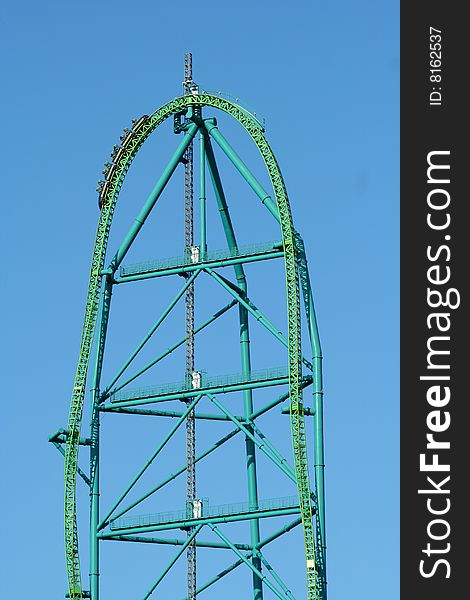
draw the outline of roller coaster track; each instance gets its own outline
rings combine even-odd
[[[264,131],[259,122],[243,109],[223,98],[208,94],[202,93],[176,98],[164,105],[150,116],[142,118],[128,135],[125,142],[113,157],[114,163],[108,173],[100,198],[101,208],[92,257],[79,357],[68,418],[68,434],[65,451],[65,547],[69,597],[75,600],[81,600],[83,596],[81,581],[76,513],[76,483],[80,434],[87,374],[97,319],[103,276],[103,272],[109,233],[118,196],[126,174],[139,149],[152,132],[170,116],[184,113],[189,107],[206,106],[221,110],[235,118],[247,131],[257,146],[268,170],[278,209],[285,257],[288,316],[288,361],[291,431],[299,501],[304,535],[307,581],[307,600],[320,598],[321,588],[313,522],[312,495],[309,480],[307,452],[302,391],[300,297],[298,274],[298,257],[296,252],[295,233],[286,188],[276,159],[264,135]]]

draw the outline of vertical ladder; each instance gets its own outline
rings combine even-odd
[[[193,143],[191,142],[186,151],[184,157],[184,233],[185,257],[190,258],[194,241],[193,210]],[[186,505],[192,516],[193,508],[196,497],[195,448],[195,425],[194,410],[188,414],[186,421]],[[192,377],[194,370],[194,282],[188,288],[185,295],[186,356],[186,381],[188,386],[192,386]],[[196,546],[194,537],[187,549],[187,572],[188,600],[196,600]],[[184,71],[183,92],[186,96],[191,93],[192,75],[192,53],[186,52],[184,60]],[[187,531],[188,538],[193,533],[192,528]],[[188,398],[187,403],[191,402],[193,398]]]

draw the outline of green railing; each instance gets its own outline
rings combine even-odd
[[[110,395],[111,402],[118,402],[133,399],[145,398],[200,389],[216,388],[246,383],[267,381],[277,379],[288,378],[288,371],[286,367],[275,368],[253,371],[249,377],[241,373],[208,377],[201,371],[200,388],[194,388],[189,382],[185,381],[164,384],[156,386],[149,386],[120,391]]]
[[[200,517],[205,518],[233,515],[239,515],[259,511],[265,511],[288,508],[299,508],[298,496],[289,496],[287,497],[281,497],[259,501],[257,506],[250,505],[248,502],[234,503],[212,506],[203,505],[202,511]],[[123,517],[110,522],[110,529],[112,530],[163,524],[183,521],[189,518],[193,518],[186,509],[185,510],[175,511],[152,514]]]
[[[181,256],[157,260],[151,260],[123,266],[119,269],[121,277],[173,268],[178,268],[197,263],[198,261],[193,261],[190,255]],[[267,253],[282,249],[282,241],[271,242],[241,246],[236,252],[226,248],[210,252],[208,252],[204,262],[219,261],[235,258],[244,257]]]
[[[205,94],[211,94],[227,100],[245,112],[257,123],[263,132],[265,131],[266,119],[258,114],[252,107],[243,100],[227,92],[219,90],[203,90],[202,93]]]

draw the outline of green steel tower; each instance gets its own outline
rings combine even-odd
[[[183,93],[151,114],[134,120],[114,148],[98,188],[100,213],[91,264],[81,342],[67,425],[49,437],[65,458],[65,549],[69,599],[100,598],[100,555],[109,541],[122,542],[121,547],[150,546],[169,557],[164,567],[149,575],[149,582],[135,581],[135,598],[159,598],[162,582],[176,581],[171,598],[195,599],[214,587],[219,597],[229,589],[231,572],[245,570],[252,600],[275,598],[326,600],[326,548],[324,478],[322,357],[304,244],[294,227],[286,187],[275,157],[265,137],[264,123],[241,103],[222,94],[203,91],[192,81],[192,56],[186,54]],[[104,377],[106,362],[113,339],[112,298],[133,284],[152,280],[164,286],[175,279],[183,284],[113,377]],[[106,253],[112,220],[128,170],[145,141],[153,134],[158,138],[161,125],[170,118],[179,143],[143,205],[112,254]],[[159,426],[153,449],[130,478],[117,482],[120,491],[104,503],[99,473],[105,474],[102,457],[107,414],[121,420],[147,417]],[[153,259],[131,265],[123,262],[157,203],[184,170],[184,203],[184,228],[184,247],[181,257]],[[265,242],[261,225],[255,229],[261,238],[240,246],[233,216],[236,194],[229,193],[219,162],[221,156],[239,177],[243,193],[261,201],[267,216],[280,231],[277,241]],[[229,503],[214,505],[207,500],[218,476],[196,480],[196,473],[212,455],[222,455],[234,439],[244,441],[238,449],[245,480]],[[198,356],[198,339],[215,328],[233,312],[240,368],[227,368],[226,374],[210,374],[210,356]],[[284,274],[273,289],[278,297],[285,294],[286,326],[285,333],[268,317],[269,307],[259,306],[248,291],[249,269],[261,268],[269,262],[284,263]],[[305,592],[293,594],[289,580],[267,557],[272,543],[283,544],[285,554],[293,544],[289,531],[302,531]],[[219,128],[217,118],[240,124],[258,150],[266,170],[263,179],[245,163]],[[84,582],[80,566],[77,506],[77,475],[89,490],[89,574],[89,582]],[[282,367],[257,369],[250,336],[259,327],[281,348],[286,361]],[[170,485],[187,477],[178,508],[163,512],[143,512],[157,496],[162,507]],[[286,422],[292,450],[291,456],[279,451],[279,440],[264,432],[264,418]],[[218,310],[204,313],[204,296],[199,296],[195,318],[195,290],[209,281],[226,299]],[[151,385],[141,383],[171,358],[181,362],[179,383],[158,379]],[[283,479],[282,488],[292,492],[267,498],[263,491],[263,470],[268,465]],[[183,338],[168,341],[161,333],[164,322],[181,319],[180,302],[184,302]],[[206,550],[235,556],[221,571],[211,573],[210,562],[195,554]],[[171,447],[172,457],[181,455],[181,465],[158,477],[149,474],[156,463],[165,471],[167,461],[162,458]],[[166,346],[147,362],[138,364],[144,348],[159,340]],[[214,214],[225,240],[225,248],[212,248],[209,243],[215,223]],[[178,586],[182,576],[175,576],[186,554],[187,584],[183,592]],[[89,473],[79,467],[79,449],[89,454]],[[215,442],[196,434],[196,426],[216,432]],[[84,415],[89,416],[90,432],[82,434]],[[176,441],[185,427],[185,451]],[[279,392],[265,399],[277,387]]]

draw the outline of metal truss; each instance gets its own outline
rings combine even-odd
[[[326,547],[324,493],[322,358],[305,251],[300,235],[295,231],[285,184],[275,157],[265,137],[262,124],[244,108],[223,98],[192,89],[189,93],[170,101],[155,112],[136,121],[121,136],[122,144],[115,147],[99,188],[100,213],[92,258],[78,363],[70,405],[67,428],[51,436],[51,441],[65,456],[65,540],[68,598],[99,600],[99,545],[105,540],[172,545],[178,548],[176,554],[143,596],[148,599],[183,553],[201,546],[228,550],[236,555],[236,561],[188,594],[195,597],[243,564],[251,571],[254,600],[262,600],[265,587],[280,599],[294,597],[263,553],[264,547],[301,523],[303,531],[306,577],[306,597],[310,600],[326,600]],[[171,264],[119,269],[142,226],[180,163],[185,161],[199,132],[201,226],[198,253],[187,259],[193,243],[192,233],[187,228],[184,260]],[[112,294],[120,284],[146,278],[175,274],[184,276],[187,280],[181,290],[113,379],[106,386],[100,382]],[[102,412],[137,414],[175,419],[175,423],[113,505],[103,513],[99,504],[99,419]],[[183,135],[182,139],[143,207],[107,267],[105,261],[111,223],[121,187],[130,165],[144,142],[170,116],[174,119],[175,132]],[[246,510],[205,514],[203,505],[196,507],[195,481],[191,477],[196,464],[240,433],[245,437],[248,487],[248,506]],[[178,340],[157,358],[122,383],[117,382],[182,296],[191,296],[197,277],[212,278],[227,294],[231,302],[201,324],[194,323],[194,313],[189,315],[191,323],[184,339]],[[238,246],[212,143],[223,152],[279,225],[282,237],[280,242],[249,252]],[[213,323],[234,306],[238,306],[239,316],[242,372],[224,384],[203,380],[191,388],[190,376],[194,371],[193,342],[198,332]],[[197,419],[232,422],[234,429],[198,454],[192,445],[190,458],[191,474],[187,463],[147,491],[142,497],[122,506],[129,492],[183,423],[187,423],[191,441]],[[287,302],[287,335],[283,334],[249,296],[243,265],[247,262],[283,258],[285,263]],[[121,520],[129,511],[184,472],[189,476],[188,492],[193,500],[193,513],[164,523],[120,527]],[[265,163],[273,191],[268,194],[219,130],[215,119],[202,117],[202,108],[222,111],[237,120],[251,136]],[[287,348],[287,370],[262,376],[252,371],[249,345],[249,320],[253,318]],[[186,380],[179,385],[138,395],[126,386],[182,345],[187,347]],[[261,452],[297,489],[296,502],[287,507],[268,507],[258,496],[256,452]],[[78,474],[90,488],[90,590],[83,590],[80,569],[76,508],[76,484]],[[261,430],[256,419],[286,401],[290,417],[293,454],[293,467]],[[210,176],[228,246],[225,256],[216,256],[207,251],[205,224],[205,174],[207,169]],[[254,410],[252,399],[253,389],[285,384],[289,390],[261,409]],[[80,437],[88,369],[92,358],[92,407],[90,436],[85,440]],[[219,524],[244,520],[250,523],[249,543],[233,543]],[[288,514],[296,516],[294,520],[266,539],[260,538],[260,520]],[[305,419],[310,414],[314,421],[314,487],[310,484]],[[242,415],[233,414],[219,396],[221,392],[242,391],[244,411]],[[301,354],[301,294],[303,299],[312,356],[308,359]],[[181,528],[188,532],[186,539],[145,537],[141,534]],[[90,474],[86,474],[78,467],[79,445],[88,445],[90,449]],[[176,411],[143,406],[174,399],[185,400],[185,410]],[[214,413],[198,413],[197,406],[202,397],[210,398]],[[304,407],[303,390],[312,387],[313,407]],[[234,269],[235,281],[231,281],[220,271],[229,266]],[[201,539],[202,531],[211,531],[217,542]]]

